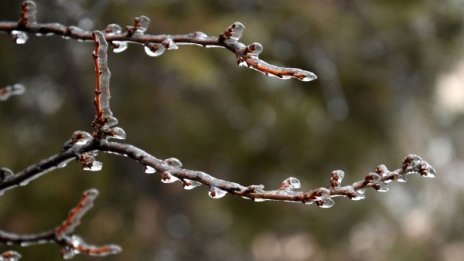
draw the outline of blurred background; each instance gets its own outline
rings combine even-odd
[[[205,171],[217,177],[245,184],[263,184],[269,189],[277,188],[282,180],[290,176],[299,177],[305,190],[327,185],[330,172],[335,169],[345,170],[345,184],[361,179],[381,162],[391,169],[399,168],[404,157],[411,153],[419,154],[436,168],[438,175],[434,180],[411,176],[406,184],[391,184],[389,193],[367,192],[363,202],[339,198],[332,209],[278,202],[256,203],[229,195],[219,200],[209,199],[205,186],[185,192],[180,184],[162,184],[157,175],[145,175],[141,166],[128,159],[101,153],[97,158],[104,163],[102,172],[86,172],[75,162],[44,176],[27,186],[8,191],[0,200],[0,229],[20,233],[40,232],[59,225],[87,188],[97,188],[101,195],[76,232],[93,244],[117,243],[123,247],[122,254],[101,258],[78,255],[73,260],[458,260],[464,256],[464,131],[464,0],[422,1],[358,1],[324,0],[308,1],[246,0],[190,1],[168,0],[74,0],[37,0],[39,21],[77,25],[85,29],[103,29],[108,24],[132,25],[134,16],[145,15],[151,18],[150,34],[204,32],[209,35],[219,35],[231,23],[239,21],[246,25],[242,43],[260,42],[265,48],[260,58],[275,64],[302,68],[317,73],[319,80],[307,83],[294,80],[279,80],[236,65],[235,56],[227,50],[185,46],[156,58],[147,56],[140,45],[132,45],[122,54],[110,54],[112,110],[128,134],[127,142],[143,148],[159,158],[178,157],[186,168]],[[17,46],[7,34],[0,34],[0,86],[22,82],[28,89],[25,94],[0,103],[0,165],[18,171],[57,152],[75,130],[92,130],[90,124],[93,119],[94,65],[91,56],[93,45],[54,37],[30,37],[26,44]],[[45,245],[23,248],[0,245],[0,251],[15,249],[21,252],[24,260],[61,260],[57,245]],[[0,21],[18,21],[20,1],[4,0],[0,2]]]

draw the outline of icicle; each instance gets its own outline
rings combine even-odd
[[[165,48],[163,45],[159,44],[151,43],[147,43],[144,47],[144,49],[147,55],[152,57],[156,57],[161,55],[165,52]]]
[[[145,165],[144,170],[145,173],[148,174],[152,174],[156,173],[156,169],[151,166],[147,165]]]
[[[209,192],[209,196],[212,198],[217,199],[224,197],[227,193],[227,192],[214,186],[210,186]]]
[[[165,163],[169,165],[174,167],[181,168],[182,166],[182,164],[180,160],[176,158],[169,158],[163,161],[165,162]]]
[[[163,171],[161,174],[161,182],[166,183],[166,184],[175,182],[179,180],[177,177],[173,176],[170,172],[166,171]]]
[[[289,177],[282,182],[280,187],[279,188],[279,189],[284,190],[296,190],[301,188],[301,184],[299,180],[300,179],[298,179],[294,177]]]
[[[168,50],[174,50],[178,49],[178,47],[171,37],[167,37],[166,39],[162,41],[162,45]]]
[[[183,182],[183,188],[186,190],[191,190],[201,185],[201,183],[200,182],[188,179],[184,179]]]
[[[10,33],[11,37],[12,37],[16,44],[24,44],[26,43],[28,39],[28,35],[24,32],[16,30],[12,30]]]

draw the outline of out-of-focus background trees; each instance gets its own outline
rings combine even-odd
[[[393,184],[389,193],[367,192],[367,199],[359,202],[339,198],[332,209],[284,203],[256,203],[229,196],[219,200],[210,199],[204,187],[186,192],[180,184],[162,185],[157,175],[145,175],[141,166],[127,159],[101,154],[97,157],[105,164],[101,173],[83,172],[77,162],[51,173],[26,186],[10,191],[0,198],[0,228],[15,232],[34,232],[50,228],[61,222],[86,188],[95,187],[102,193],[77,232],[92,243],[119,243],[125,252],[102,260],[456,260],[464,255],[463,177],[464,173],[464,4],[462,0],[422,1],[331,1],[224,0],[214,1],[146,0],[89,1],[37,0],[39,21],[78,25],[84,29],[104,28],[108,23],[133,24],[133,17],[143,14],[151,18],[150,34],[201,32],[216,36],[234,21],[241,21],[247,27],[242,40],[247,43],[258,41],[264,45],[262,58],[270,62],[314,71],[320,77],[316,82],[282,81],[237,66],[233,55],[225,50],[186,46],[157,58],[148,57],[141,46],[131,45],[123,54],[110,54],[112,109],[128,135],[127,141],[143,148],[161,158],[178,157],[187,168],[207,171],[216,176],[246,184],[264,184],[269,188],[276,187],[288,176],[298,176],[306,189],[327,185],[330,170],[345,169],[347,183],[360,179],[380,163],[396,169],[408,153],[419,154],[436,168],[439,176],[433,180],[411,177],[406,184]],[[0,83],[4,85],[20,82],[27,86],[27,92],[0,104],[0,165],[17,171],[60,150],[62,144],[77,129],[89,130],[93,117],[94,67],[91,53],[94,45],[52,37],[31,37],[26,45],[17,45],[5,34],[0,34]],[[25,260],[60,260],[57,245],[45,245],[19,249]],[[4,0],[0,2],[0,20],[18,20],[20,1]],[[75,260],[98,260],[85,256],[77,256]],[[0,250],[17,248],[0,246]]]

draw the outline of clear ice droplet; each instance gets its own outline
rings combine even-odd
[[[326,198],[320,201],[317,201],[318,206],[321,208],[330,208],[335,205],[335,202],[330,198]]]
[[[179,179],[171,174],[170,172],[166,171],[165,171],[161,173],[161,182],[168,184],[171,183],[178,181]]]
[[[199,31],[198,31],[194,33],[193,32],[193,37],[197,39],[203,39],[208,37],[208,35],[203,32]]]
[[[179,48],[176,43],[175,43],[171,37],[167,37],[166,39],[162,41],[163,46],[168,50],[175,50]]]
[[[141,15],[143,16],[136,17],[135,20],[135,34],[141,34],[145,33],[148,28],[150,21],[150,20],[147,16]]]
[[[242,36],[245,27],[242,23],[237,21],[228,27],[227,32],[229,32],[230,35],[229,38],[230,39],[234,41],[238,41]]]
[[[110,24],[105,28],[104,32],[108,34],[109,35],[120,34],[122,31],[122,29],[120,25],[116,24],[112,23],[114,24]]]
[[[183,188],[186,190],[191,190],[201,185],[201,183],[200,182],[188,179],[184,179],[183,182]]]
[[[248,55],[256,57],[258,57],[261,52],[263,51],[263,46],[259,43],[255,42],[247,46],[248,54]]]
[[[214,186],[211,186],[209,191],[209,195],[210,197],[215,199],[219,199],[223,197],[227,194],[227,192]]]
[[[182,164],[180,160],[176,158],[169,158],[164,161],[164,162],[171,166],[179,168],[183,167],[182,166]]]
[[[115,127],[110,130],[111,135],[109,136],[114,139],[118,139],[122,140],[126,139],[126,133],[122,128],[118,127]]]
[[[101,170],[103,165],[102,162],[95,160],[90,164],[88,165],[90,166],[85,166],[83,169],[83,170],[88,171],[92,171],[94,172],[99,171]]]
[[[12,30],[11,33],[11,35],[15,41],[16,44],[24,44],[26,43],[28,39],[28,35],[24,32],[15,30]]]
[[[294,190],[302,188],[301,187],[301,183],[298,178],[292,177],[290,177],[286,179],[282,182],[280,189],[290,190]]]
[[[295,74],[294,72],[294,77],[301,81],[306,81],[304,82],[312,81],[316,79],[317,79],[317,75],[311,72],[299,69],[296,69]]]
[[[112,44],[113,48],[113,52],[116,53],[120,53],[124,51],[128,48],[128,42],[124,41],[113,41]]]
[[[157,44],[149,43],[144,46],[144,49],[147,55],[152,57],[156,57],[161,55],[165,52],[165,48],[163,45],[159,44]]]
[[[156,169],[148,165],[146,165],[144,171],[146,174],[152,174],[156,173]]]

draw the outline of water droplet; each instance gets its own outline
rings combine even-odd
[[[174,50],[178,49],[178,47],[176,43],[175,43],[171,37],[167,37],[166,39],[162,41],[162,45],[168,50]]]
[[[335,202],[330,198],[325,198],[325,199],[318,201],[316,201],[316,204],[321,208],[330,208],[335,205]]]
[[[373,187],[379,192],[388,192],[389,190],[389,188],[388,183],[384,182],[380,182],[378,183]]]
[[[169,165],[174,167],[181,168],[182,166],[182,164],[180,160],[176,158],[169,158],[163,161],[165,162],[165,163]]]
[[[108,34],[109,35],[120,34],[122,31],[122,29],[120,25],[116,24],[112,23],[114,24],[110,24],[105,28],[104,32]]]
[[[12,38],[14,39],[16,44],[24,44],[26,43],[28,39],[28,35],[24,32],[15,30],[12,30],[10,34],[11,34]]]
[[[186,179],[184,179],[183,182],[183,186],[185,190],[191,190],[201,185],[201,183],[197,181]]]
[[[227,193],[227,192],[214,186],[211,186],[209,190],[209,195],[211,198],[218,199],[224,197]]]
[[[128,42],[124,41],[112,41],[113,51],[115,53],[120,53],[124,51],[128,48]]]
[[[156,173],[156,169],[148,165],[145,165],[144,173],[145,172],[147,174],[152,174]]]
[[[279,189],[289,190],[293,190],[300,189],[301,187],[301,183],[298,178],[292,177],[290,177],[286,179],[281,183],[281,185]]]
[[[334,170],[333,172],[332,170],[330,181],[331,186],[335,187],[339,187],[340,186],[343,179],[345,175],[345,173],[341,170]]]
[[[144,47],[144,49],[147,55],[152,57],[156,57],[161,55],[165,52],[165,48],[163,45],[159,44],[151,43],[147,43]]]
[[[165,171],[161,173],[161,182],[166,183],[166,184],[175,182],[179,180],[178,178],[174,176],[169,172],[167,171]]]
[[[126,139],[126,133],[122,128],[118,127],[113,127],[115,128],[110,129],[109,133],[111,134],[109,136],[114,139],[118,139],[122,140]]]

